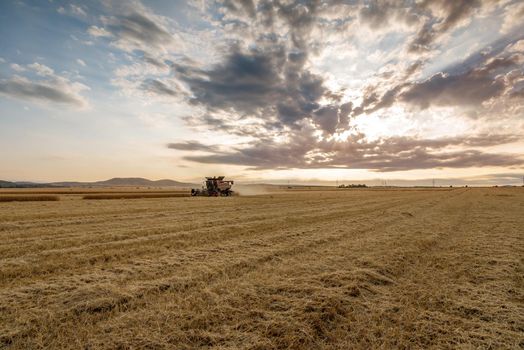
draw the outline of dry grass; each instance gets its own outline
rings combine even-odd
[[[524,241],[524,190],[499,188],[444,191],[323,191],[282,193],[260,196],[221,198],[139,199],[131,201],[90,201],[74,200],[45,203],[0,203],[0,346],[15,349],[56,348],[123,349],[130,348],[311,349],[359,349],[382,348],[420,349],[463,348],[522,348],[524,344]]]
[[[16,202],[25,201],[23,202],[30,201],[56,201],[60,200],[59,196],[47,195],[10,195],[6,196],[4,195],[0,195],[0,202]]]
[[[110,194],[133,193],[144,193],[148,194],[161,193],[186,193],[190,192],[190,188],[175,188],[169,187],[150,189],[142,187],[129,187],[107,188],[99,188],[101,187],[89,188],[74,187],[72,188],[6,188],[0,189],[0,195],[24,194],[25,195],[46,194],[50,195],[54,194],[61,195],[70,195],[93,194]]]
[[[91,194],[82,196],[83,199],[92,200],[117,199],[130,199],[153,198],[159,198],[182,197],[190,197],[190,193],[186,192],[182,193],[129,193],[97,194]]]

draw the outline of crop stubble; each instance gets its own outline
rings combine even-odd
[[[524,346],[523,265],[524,190],[520,189],[486,189],[383,191],[363,190],[295,192],[261,196],[222,198],[172,198],[101,201],[74,200],[45,203],[0,203],[0,346],[12,348],[64,347],[69,348],[188,348],[201,347],[238,348],[416,348],[489,347],[516,348]]]

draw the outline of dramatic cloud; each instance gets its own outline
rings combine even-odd
[[[237,49],[227,56],[224,62],[206,70],[178,64],[174,65],[175,76],[188,87],[191,92],[191,103],[207,107],[209,111],[216,111],[220,110],[233,112],[240,117],[245,116],[257,116],[276,126],[298,127],[299,122],[305,119],[312,119],[322,130],[333,133],[340,122],[345,122],[344,113],[339,105],[321,106],[321,99],[328,96],[330,92],[323,84],[323,78],[310,72],[305,66],[305,54],[298,51],[287,52],[283,45],[276,45],[270,49],[253,49],[243,53]],[[162,93],[171,93],[171,91],[158,91]]]
[[[497,50],[492,49],[489,53],[482,52],[471,55],[469,59],[452,66],[422,81],[402,82],[391,87],[381,94],[379,87],[375,86],[370,87],[365,91],[363,100],[360,106],[355,108],[353,116],[363,113],[371,113],[380,109],[389,107],[398,102],[402,102],[425,109],[432,105],[439,106],[471,106],[479,108],[481,104],[495,98],[505,98],[511,94],[515,97],[514,88],[519,80],[524,79],[524,72],[522,68],[524,61],[524,49],[518,45],[521,39],[517,38],[509,42],[505,39]]]
[[[326,86],[326,77],[310,70],[311,47],[317,42],[313,34],[326,14],[326,3],[316,2],[306,3],[292,2],[285,5],[265,2],[263,9],[248,2],[244,3],[227,1],[223,12],[228,20],[249,22],[248,17],[271,27],[285,28],[289,36],[249,36],[255,42],[246,49],[236,43],[221,62],[209,68],[201,68],[192,64],[173,63],[174,77],[187,87],[191,104],[205,107],[207,112],[198,121],[220,130],[229,130],[230,134],[250,136],[260,140],[238,145],[233,150],[215,151],[220,148],[201,145],[195,142],[170,144],[170,148],[186,151],[207,151],[208,155],[188,155],[185,159],[197,162],[241,165],[260,169],[285,168],[360,168],[384,171],[453,167],[521,166],[524,160],[517,155],[488,153],[481,148],[519,141],[520,135],[470,135],[453,138],[423,139],[415,136],[380,138],[372,142],[364,135],[353,132],[344,140],[328,136],[349,131],[351,119],[362,114],[370,114],[402,104],[427,109],[431,106],[456,106],[480,108],[482,104],[496,98],[511,96],[515,99],[523,90],[515,89],[516,82],[522,80],[523,54],[517,49],[510,52],[507,48],[519,41],[512,37],[496,43],[485,54],[485,49],[465,60],[421,80],[410,80],[421,72],[429,57],[422,56],[407,64],[393,65],[390,73],[377,74],[376,83],[364,88],[360,104],[349,101]],[[481,1],[454,1],[443,0],[416,2],[372,1],[361,6],[358,13],[359,20],[373,29],[387,27],[389,23],[400,23],[419,31],[407,48],[412,53],[430,50],[434,42],[444,34],[468,24],[472,15],[488,5]],[[248,117],[257,119],[262,128],[247,128],[234,122]],[[349,8],[345,15],[331,17],[339,20],[354,15],[354,8]],[[159,94],[173,94],[172,90],[156,89]],[[318,130],[325,136],[319,138]]]
[[[9,103],[23,111],[27,100],[50,106],[81,108],[87,106],[87,85],[94,89],[90,96],[94,119],[102,116],[114,125],[124,124],[148,145],[167,145],[173,155],[200,169],[216,168],[215,164],[251,175],[253,169],[358,169],[373,171],[407,171],[419,169],[501,167],[508,172],[524,170],[522,157],[524,144],[524,32],[522,0],[225,0],[177,2],[104,0],[93,4],[44,2],[32,4],[34,19],[18,17],[18,5],[6,5],[7,15],[24,20],[16,31],[28,41],[23,47],[8,36],[0,65],[0,95],[24,101],[23,105]],[[64,55],[45,54],[63,50]],[[40,24],[37,29],[28,22]]]
[[[446,138],[430,140],[419,139],[408,137],[397,137],[372,141],[367,141],[363,135],[358,135],[343,142],[325,141],[318,141],[311,135],[300,135],[291,142],[280,144],[255,142],[247,147],[225,152],[216,152],[214,147],[202,145],[197,142],[169,144],[170,148],[181,150],[202,151],[212,152],[207,155],[195,155],[185,156],[186,160],[203,163],[230,164],[248,166],[255,169],[324,168],[368,169],[380,172],[401,171],[416,169],[443,168],[481,167],[490,166],[523,166],[524,159],[521,155],[506,154],[494,154],[480,151],[476,149],[450,150],[445,149],[451,146],[481,147],[515,142],[521,139],[518,135],[481,135],[469,138]]]
[[[500,96],[508,87],[508,81],[500,72],[508,72],[513,68],[521,65],[524,60],[522,56],[515,55],[510,57],[493,59],[481,67],[469,70],[462,74],[452,75],[441,73],[436,74],[427,80],[417,84],[412,85],[408,90],[401,94],[401,99],[409,103],[416,104],[423,108],[427,108],[430,104],[443,105],[477,105],[492,98]]]
[[[460,29],[471,25],[473,17],[505,12],[516,6],[513,2],[500,4],[495,1],[438,0],[404,1],[379,0],[348,2],[333,0],[319,1],[224,1],[193,3],[207,27],[201,31],[180,27],[173,21],[136,2],[124,3],[106,1],[107,13],[87,31],[93,37],[107,37],[113,46],[125,51],[130,63],[116,69],[112,83],[129,96],[162,103],[186,103],[193,113],[183,118],[188,126],[232,136],[238,142],[236,147],[205,146],[193,141],[185,141],[169,144],[169,148],[189,152],[208,152],[203,155],[187,155],[186,160],[205,163],[235,164],[259,169],[282,168],[360,168],[384,171],[439,167],[513,166],[522,164],[522,159],[514,155],[489,152],[481,149],[510,142],[508,138],[475,133],[453,138],[421,138],[415,132],[404,137],[390,136],[368,137],[360,132],[356,119],[380,113],[384,118],[390,113],[414,116],[415,111],[431,111],[435,108],[454,108],[458,116],[486,116],[488,108],[495,108],[495,101],[519,100],[524,91],[522,66],[524,57],[515,35],[493,39],[490,45],[476,47],[465,60],[457,59],[444,68],[431,65],[439,51]],[[329,71],[331,63],[344,73],[344,79]],[[372,37],[371,41],[358,37],[361,28]],[[188,40],[207,44],[188,46]],[[343,50],[351,44],[352,51],[346,55]],[[361,67],[375,67],[367,71]],[[513,28],[516,24],[504,25]]]

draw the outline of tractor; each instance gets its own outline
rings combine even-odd
[[[230,196],[234,194],[231,188],[235,181],[224,180],[224,176],[219,176],[217,177],[207,177],[201,189],[191,189],[191,196],[209,196],[207,197]]]

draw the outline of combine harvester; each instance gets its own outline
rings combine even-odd
[[[219,176],[217,177],[206,177],[204,184],[201,189],[191,189],[191,196],[207,196],[212,197],[212,196],[216,197],[221,196],[232,196],[233,192],[231,188],[235,181],[230,181],[224,180],[224,176]]]

